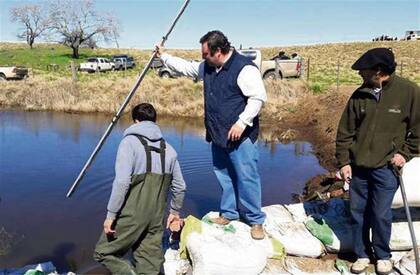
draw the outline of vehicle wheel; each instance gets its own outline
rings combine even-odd
[[[276,74],[275,71],[270,71],[266,73],[265,73],[263,77],[263,79],[274,79],[276,78]],[[282,79],[282,76],[280,72],[279,78]]]
[[[119,70],[123,70],[123,67],[120,65],[118,69]]]
[[[115,67],[113,65],[111,68],[111,71],[115,71]]]
[[[0,74],[0,81],[6,81],[7,80],[4,74]]]
[[[168,78],[166,79],[170,78],[170,74],[167,72],[163,72],[161,75],[162,78]]]
[[[99,68],[98,66],[95,71],[95,72],[99,73],[101,70],[100,66]]]

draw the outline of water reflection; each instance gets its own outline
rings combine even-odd
[[[0,217],[0,227],[20,238],[18,243],[13,243],[9,254],[0,256],[0,266],[5,268],[22,266],[37,261],[51,259],[60,270],[72,269],[76,271],[84,270],[93,264],[91,254],[101,228],[114,174],[114,162],[117,148],[124,130],[131,122],[129,116],[124,116],[116,126],[79,187],[70,200],[64,196],[111,120],[111,115],[95,114],[73,114],[46,112],[1,111],[0,116]],[[202,119],[189,119],[159,118],[159,123],[166,139],[177,151],[188,189],[183,215],[192,214],[200,217],[211,210],[217,210],[221,190],[213,173],[210,146],[204,140],[204,132]],[[291,202],[293,193],[300,193],[306,180],[315,175],[324,171],[311,153],[311,145],[304,142],[294,142],[286,144],[259,142],[260,157],[259,166],[262,182],[263,205]],[[271,125],[263,125],[262,137],[273,135]]]

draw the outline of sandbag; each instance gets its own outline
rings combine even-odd
[[[412,249],[412,242],[408,224],[407,222],[395,222],[397,223],[392,223],[392,225],[390,245],[391,250],[399,251],[402,250],[407,250]],[[413,225],[417,241],[417,243],[420,243],[420,222],[413,222]]]
[[[322,242],[326,248],[327,251],[333,253],[344,252],[348,252],[352,251],[353,247],[352,229],[350,223],[331,222],[331,219],[328,223],[324,218],[320,219],[308,219],[305,224],[306,227],[311,233],[314,236]]]
[[[420,207],[420,157],[414,158],[404,165],[403,173],[402,176],[406,192],[408,202],[409,206],[416,207]],[[395,208],[404,207],[401,192],[399,187],[395,195],[392,203],[392,207]]]
[[[216,274],[239,274],[252,275],[259,274],[264,268],[269,257],[284,257],[284,247],[279,243],[266,238],[260,241],[253,240],[250,235],[250,227],[247,225],[238,221],[232,221],[229,225],[223,226],[209,223],[209,218],[218,216],[217,212],[210,212],[201,221],[191,216],[187,217],[181,236],[180,254],[184,248],[192,262],[193,268],[193,274],[207,275]]]
[[[170,249],[167,249],[164,255],[164,259],[165,259],[163,266],[165,275],[180,275],[178,274],[192,275],[192,267],[189,262],[189,261],[185,259],[181,259],[179,252],[179,250],[168,248]]]
[[[291,255],[311,257],[315,258],[324,254],[325,250],[321,242],[310,233],[302,222],[295,222],[285,208],[278,205],[263,207],[262,210],[267,214],[264,224],[264,228],[268,235],[278,241],[284,246],[286,253]]]
[[[294,220],[297,221],[303,222],[311,234],[322,242],[328,252],[336,253],[339,252],[347,252],[352,250],[353,238],[352,240],[351,218],[349,210],[349,202],[341,199],[332,199],[328,202],[318,201],[312,201],[296,204],[285,205],[285,207],[291,214]]]
[[[408,252],[402,258],[395,266],[401,274],[406,275],[415,275],[416,273],[416,267],[414,254],[414,250],[412,250]],[[420,248],[419,251],[420,253]]]

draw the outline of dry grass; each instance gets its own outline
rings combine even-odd
[[[306,95],[311,94],[308,90],[317,91],[329,90],[330,85],[335,85],[335,70],[338,59],[341,65],[340,76],[341,85],[355,85],[360,84],[360,78],[349,66],[365,51],[374,47],[390,47],[394,50],[398,63],[403,62],[404,66],[403,74],[420,84],[420,41],[393,41],[391,42],[375,42],[351,43],[272,48],[262,48],[263,57],[268,58],[276,54],[281,49],[290,54],[297,51],[305,60],[311,59],[311,76],[310,81],[292,79],[284,80],[267,80],[265,83],[268,95],[268,100],[262,111],[262,119],[267,122],[278,122],[287,119],[288,114],[300,113],[305,107],[297,103],[305,101]],[[125,72],[112,72],[100,74],[79,74],[79,81],[75,84],[71,81],[68,73],[52,72],[37,74],[24,81],[0,82],[0,106],[19,107],[30,110],[47,110],[77,112],[100,112],[115,113],[134,83],[138,69]],[[150,102],[155,105],[159,113],[163,115],[186,117],[203,117],[202,83],[196,83],[186,78],[174,79],[161,79],[153,72],[149,72],[130,104],[141,102]],[[150,58],[151,50],[121,49],[96,49],[88,54],[97,55],[110,55],[120,53],[127,53],[135,57],[140,67]],[[200,50],[168,50],[169,53],[188,59],[200,59]],[[18,44],[0,43],[0,50],[9,49],[24,49],[26,44]],[[47,44],[37,44],[40,50],[50,50],[53,46],[55,52],[63,51],[62,46]]]
[[[104,112],[111,113],[116,112],[135,82],[135,78],[103,79],[92,80],[88,82],[80,82],[74,83],[67,78],[56,78],[52,80],[45,76],[40,75],[23,81],[15,81],[1,82],[0,87],[3,92],[0,95],[0,106],[17,107],[29,110],[48,110],[72,112]],[[184,117],[203,117],[203,106],[202,83],[196,83],[189,79],[181,78],[176,80],[168,79],[162,79],[153,75],[149,75],[144,80],[136,93],[130,104],[134,104],[138,102],[151,102],[160,114],[164,115]],[[278,81],[273,80],[265,82],[269,100],[262,111],[262,118],[268,120],[280,120],[283,113],[290,111],[297,103],[298,99],[308,92],[306,86],[302,81]]]
[[[420,84],[420,41],[381,41],[379,42],[368,42],[342,43],[315,45],[266,48],[262,49],[263,58],[267,59],[275,55],[281,50],[285,51],[289,55],[295,52],[302,56],[306,62],[310,59],[310,81],[328,84],[335,84],[336,76],[337,64],[340,63],[340,80],[341,84],[356,84],[360,83],[360,78],[355,71],[352,71],[350,67],[363,53],[370,49],[377,47],[383,47],[392,48],[398,64],[397,73],[401,74],[401,64],[403,64],[402,76]]]

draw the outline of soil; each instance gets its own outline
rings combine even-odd
[[[335,179],[335,173],[337,169],[335,159],[335,142],[338,124],[345,106],[350,96],[357,87],[355,86],[344,86],[338,91],[335,89],[329,91],[325,94],[319,95],[310,95],[306,96],[299,101],[295,112],[290,112],[283,117],[282,124],[277,131],[280,138],[283,133],[293,133],[293,138],[299,140],[305,140],[311,143],[313,147],[313,151],[322,166],[330,172],[323,175],[318,175],[307,182],[304,193],[298,197],[298,201],[304,201],[318,198],[316,192],[323,193],[337,191],[331,194],[335,197],[341,197],[346,194],[337,190],[342,190],[343,182],[337,182]]]

